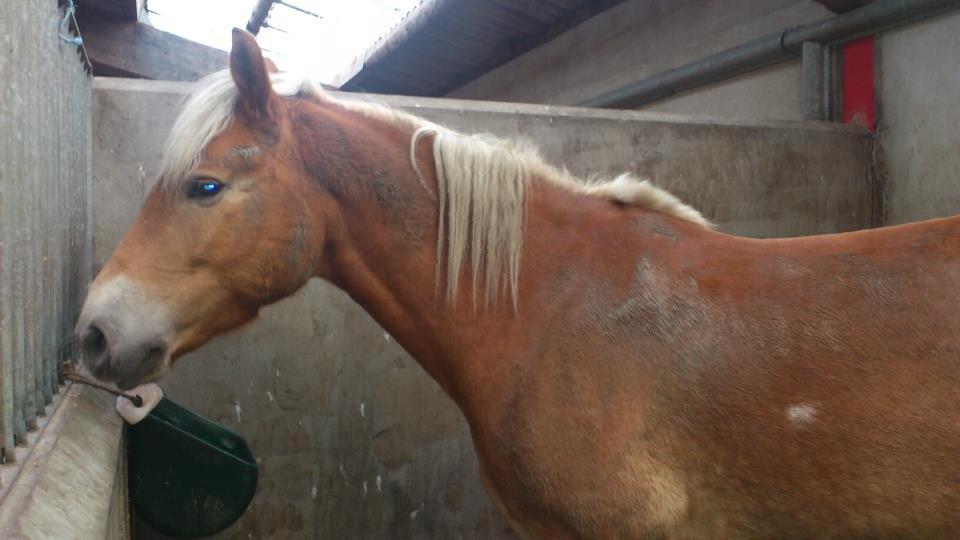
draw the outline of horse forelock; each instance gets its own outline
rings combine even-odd
[[[182,104],[181,111],[168,136],[160,166],[159,179],[163,187],[173,187],[188,179],[188,174],[202,161],[204,148],[217,136],[233,123],[238,92],[229,70],[222,70],[209,75],[197,82],[195,87]],[[324,92],[309,79],[293,77],[284,73],[274,73],[271,78],[274,91],[282,97],[320,97]]]
[[[437,287],[445,281],[447,300],[455,300],[462,268],[466,263],[471,266],[473,297],[475,301],[481,275],[487,303],[494,301],[506,289],[516,306],[527,187],[533,182],[546,182],[573,192],[642,207],[708,227],[710,223],[697,211],[669,192],[628,174],[605,180],[584,181],[547,164],[531,144],[500,139],[487,134],[465,135],[369,100],[335,100],[309,80],[275,72],[271,77],[274,91],[282,97],[309,97],[320,98],[377,120],[391,123],[412,131],[410,139],[411,166],[426,190],[432,193],[415,159],[415,149],[419,140],[431,135],[437,186],[435,195],[439,213],[436,271]],[[202,159],[204,148],[233,122],[238,92],[229,72],[225,70],[206,76],[187,98],[169,136],[161,165],[160,181],[166,188],[183,182]]]

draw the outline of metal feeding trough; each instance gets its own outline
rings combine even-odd
[[[246,442],[240,435],[169,400],[163,398],[144,419],[136,424],[127,426],[129,496],[140,519],[159,532],[179,538],[197,538],[211,535],[228,527],[242,515],[251,501],[255,492],[258,474],[257,465]]]

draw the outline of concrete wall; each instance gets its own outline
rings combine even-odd
[[[833,15],[821,5],[811,0],[630,0],[586,21],[554,39],[450,93],[449,97],[457,98],[571,105],[646,77],[787,27],[826,18]],[[749,74],[699,90],[693,91],[647,106],[644,110],[746,119],[802,119],[800,62],[791,62]]]
[[[183,359],[164,385],[168,396],[243,433],[262,466],[259,491],[249,512],[221,538],[473,538],[510,537],[503,522],[493,511],[479,485],[469,432],[458,410],[416,363],[367,315],[345,295],[325,283],[315,280],[297,295],[264,310],[260,320],[242,332],[222,338]],[[871,223],[872,201],[868,168],[873,140],[859,129],[818,124],[720,122],[650,114],[408,98],[382,98],[387,102],[465,131],[483,131],[535,140],[547,158],[578,173],[633,171],[651,177],[700,208],[727,231],[760,236],[806,234],[863,228]],[[185,88],[184,84],[98,78],[94,92],[94,258],[102,265],[134,218],[156,170],[162,144]]]
[[[879,114],[878,131],[886,159],[885,223],[894,224],[960,213],[960,60],[960,12],[905,28],[883,35],[877,43]]]
[[[457,98],[560,104],[571,104],[776,30],[833,16],[823,6],[810,0],[631,0],[585,22],[549,42],[484,75],[449,94]],[[957,66],[957,52],[960,48],[960,14],[952,14],[879,35],[876,55],[878,108],[879,160],[887,171],[882,224],[895,224],[960,213],[960,70]],[[801,78],[799,62],[789,62],[648,105],[644,110],[750,119],[801,119]]]

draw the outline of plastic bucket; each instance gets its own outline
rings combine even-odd
[[[127,429],[129,495],[139,517],[156,531],[179,538],[197,538],[212,535],[226,528],[239,518],[247,508],[255,493],[258,474],[257,464],[246,442],[240,435],[169,400],[163,398],[145,419]]]

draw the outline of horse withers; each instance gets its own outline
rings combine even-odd
[[[460,407],[470,424],[484,484],[493,502],[521,536],[545,538],[959,537],[960,519],[960,219],[952,218],[844,234],[764,241],[714,232],[701,215],[669,193],[629,176],[587,185],[544,163],[531,149],[482,136],[466,136],[385,107],[335,98],[312,84],[269,71],[252,36],[235,30],[229,71],[211,75],[198,85],[172,129],[159,178],[135,223],[92,285],[77,327],[82,362],[94,375],[125,388],[160,379],[179,357],[255,317],[261,307],[290,295],[316,276],[344,289],[399,341]]]

